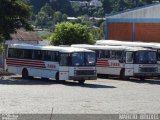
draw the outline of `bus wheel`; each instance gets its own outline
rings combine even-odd
[[[23,69],[22,74],[22,79],[27,79],[28,77],[28,73],[27,69]]]
[[[57,72],[56,75],[55,79],[57,80],[55,81],[59,81],[59,72]]]
[[[84,84],[85,80],[80,80],[78,81],[80,84]]]

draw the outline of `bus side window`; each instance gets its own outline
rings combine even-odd
[[[10,48],[8,51],[8,58],[13,58],[15,54],[14,51],[15,53],[15,49]]]
[[[105,58],[104,50],[100,50],[99,53],[99,57],[101,58]]]
[[[126,61],[125,60],[126,55],[124,51],[122,51],[122,55],[121,60],[118,60],[122,63]]]
[[[59,52],[54,52],[54,58],[55,56],[54,61],[57,62],[59,61]]]
[[[111,57],[112,59],[116,59],[116,51],[111,51],[110,54],[111,52]]]
[[[10,49],[9,49],[8,53],[8,57],[11,58],[20,58],[21,57],[22,59],[23,55],[22,57],[23,54],[22,53],[23,51],[19,49],[16,49],[12,48]]]
[[[24,59],[32,59],[32,56],[33,50],[25,49],[24,50]]]
[[[94,51],[96,52],[96,58],[100,58],[100,54],[99,56],[100,53],[99,50]]]
[[[43,54],[43,60],[55,62],[59,61],[58,60],[58,56],[59,58],[58,53],[57,51],[44,51]]]
[[[110,58],[110,51],[106,50],[100,50],[99,53],[100,58]]]
[[[42,51],[40,50],[35,50],[34,53],[34,57],[33,58],[37,60],[42,60]]]
[[[105,53],[105,58],[110,58],[110,51],[106,50]]]
[[[43,51],[43,60],[47,61],[51,61],[51,56],[49,51]]]
[[[24,57],[24,50],[20,49],[17,49],[17,58],[23,59]]]

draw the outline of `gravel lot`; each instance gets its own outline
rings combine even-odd
[[[11,76],[9,77],[4,77],[0,82],[0,112],[3,113],[17,113],[15,114],[23,113],[27,114],[28,113],[50,114],[53,111],[54,114],[60,113],[65,114],[80,114],[87,113],[92,114],[96,113],[100,114],[129,113],[160,113],[160,80],[144,80],[146,81],[134,80],[126,81],[115,79],[99,79],[96,81],[88,81],[83,85],[71,81],[63,82],[48,81],[37,79],[27,80],[23,80],[19,77],[15,76]]]

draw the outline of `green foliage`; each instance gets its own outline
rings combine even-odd
[[[43,29],[44,28],[46,28],[51,29],[53,25],[52,18],[53,14],[53,10],[49,4],[47,2],[41,9],[36,16],[35,23],[34,22],[35,26],[37,26]]]
[[[91,18],[93,19],[89,18],[86,14],[85,16],[82,16],[77,19],[73,20],[70,20],[70,22],[75,23],[73,24],[78,23],[79,24],[88,26],[89,29],[90,27],[90,31],[92,35],[93,35],[95,39],[103,39],[104,37],[104,26],[105,28],[104,23],[105,23],[103,19],[95,20],[95,18]]]
[[[26,0],[30,2],[29,3],[33,6],[33,10],[32,8],[34,14],[37,14],[40,10],[42,7],[43,6],[47,3],[45,2],[49,2],[49,0],[28,0]]]
[[[67,22],[65,23],[61,23],[57,24],[55,30],[50,39],[51,39],[51,44],[56,45],[63,45],[80,44],[93,44],[94,42],[93,36],[90,31],[90,30],[87,26],[78,24],[74,24]]]
[[[50,3],[54,11],[59,11],[64,14],[64,13],[71,16],[73,15],[73,10],[69,1],[70,0],[50,0]]]
[[[132,8],[143,6],[148,4],[152,4],[155,0],[101,0],[103,4],[103,6],[105,13],[110,14],[108,13],[123,11],[121,10],[134,9]]]
[[[51,35],[52,34],[44,34],[40,35],[41,38],[46,40],[50,40],[49,39]]]
[[[59,11],[63,14],[67,14],[69,16],[78,16],[87,15],[93,17],[105,17],[103,16],[107,13],[108,14],[114,12],[116,12],[124,10],[130,9],[141,6],[148,4],[152,4],[155,0],[101,0],[101,1],[103,4],[102,8],[98,8],[86,6],[82,7],[75,3],[76,4],[71,4],[69,1],[71,0],[26,0],[29,1],[32,6],[33,4],[33,13],[36,14],[38,13],[43,6],[47,3],[49,4],[53,11]],[[90,0],[73,0],[76,1],[92,1]]]
[[[41,10],[39,11],[44,12],[50,17],[51,17],[54,11],[51,6],[47,3],[41,8]]]
[[[53,15],[53,20],[54,24],[58,24],[57,23],[66,21],[68,16],[66,14],[62,14],[60,11],[56,11]]]
[[[27,6],[23,0],[0,0],[0,25],[1,23],[0,28],[0,35],[4,37],[6,39],[8,39],[10,37],[10,33],[12,33],[16,31],[16,28],[20,28],[23,27],[27,29],[27,30],[31,30],[32,28],[28,22],[28,18],[30,17],[30,7],[28,5]]]
[[[35,24],[36,26],[40,26],[42,28],[47,25],[48,17],[48,15],[44,12],[39,12],[37,16],[36,15],[36,20]]]

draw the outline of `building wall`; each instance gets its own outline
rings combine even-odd
[[[128,23],[109,23],[108,28],[108,39],[118,40],[125,41],[129,41],[127,40],[131,41],[132,39],[132,24]]]
[[[135,26],[135,40],[139,41],[152,42],[160,42],[160,23],[137,23]]]
[[[135,41],[152,42],[160,42],[160,19],[138,19],[140,20],[134,19],[129,19],[125,20],[122,18],[123,19],[113,20],[114,19],[107,21],[106,25],[107,24],[106,28],[107,28],[106,36],[107,39],[111,39],[125,41]]]
[[[153,42],[160,42],[160,3],[159,4],[155,4],[138,8],[137,8],[130,10],[124,11],[106,16],[106,39],[111,39],[132,41],[136,41]]]

